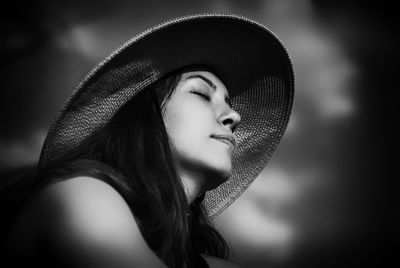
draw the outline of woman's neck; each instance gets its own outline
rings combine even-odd
[[[187,199],[189,205],[200,195],[205,191],[204,187],[202,187],[203,184],[201,183],[203,180],[199,178],[199,177],[192,173],[186,172],[180,172],[180,176],[184,189]]]

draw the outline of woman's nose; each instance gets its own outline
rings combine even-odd
[[[232,132],[235,130],[241,119],[241,118],[240,114],[231,108],[229,106],[229,108],[225,110],[225,111],[220,117],[220,123],[225,126],[230,128]]]

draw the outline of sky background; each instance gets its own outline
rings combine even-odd
[[[372,264],[379,267],[399,251],[394,249],[396,235],[392,194],[388,190],[393,188],[395,175],[389,172],[395,164],[395,91],[397,91],[398,31],[395,27],[395,6],[384,2],[371,4],[342,1],[281,0],[262,1],[258,0],[239,1],[218,0],[130,1],[124,0],[102,1],[42,1],[29,1],[26,5],[12,4],[1,12],[2,24],[0,74],[2,85],[0,103],[0,171],[6,171],[19,166],[37,161],[44,138],[53,119],[75,87],[94,66],[122,43],[149,27],[178,16],[197,13],[210,12],[239,14],[261,22],[277,34],[287,48],[294,64],[296,79],[296,90],[294,107],[287,131],[280,145],[262,174],[237,201],[216,219],[216,224],[231,245],[233,251],[231,259],[244,267],[291,267],[351,267]]]

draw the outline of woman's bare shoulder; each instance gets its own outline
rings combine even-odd
[[[240,268],[242,267],[238,265],[229,261],[219,258],[212,256],[207,255],[205,254],[201,254],[207,262],[210,267],[211,268]]]
[[[132,215],[130,211],[129,207],[120,194],[109,184],[101,180],[92,177],[84,176],[80,176],[62,180],[47,186],[38,194],[36,202],[41,205],[43,205],[49,209],[60,209],[66,213],[65,215],[72,216],[80,216],[89,218],[98,217],[107,220],[120,220],[123,218],[127,218],[132,219]],[[111,212],[114,217],[110,217],[106,214]]]
[[[77,262],[76,266],[110,267],[117,266],[126,267],[134,265],[143,265],[143,267],[165,267],[151,250],[146,243],[139,229],[136,221],[128,205],[119,193],[110,185],[98,179],[84,176],[80,176],[56,182],[43,188],[32,201],[27,210],[28,217],[25,221],[30,218],[35,221],[35,228],[40,241],[46,240],[47,249],[60,260],[73,260]]]
[[[115,189],[105,182],[95,178],[83,176],[76,177],[56,182],[44,187],[30,203],[29,210],[37,215],[42,214],[48,216],[38,218],[42,225],[60,224],[71,225],[75,225],[80,228],[89,228],[94,231],[100,228],[107,228],[109,232],[114,226],[123,227],[134,227],[136,224],[133,216],[130,211],[129,207],[120,194]]]

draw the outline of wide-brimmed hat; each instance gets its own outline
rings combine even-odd
[[[129,100],[146,87],[170,72],[186,66],[201,65],[209,67],[228,89],[233,109],[241,115],[241,121],[235,132],[238,144],[232,159],[232,175],[226,182],[206,193],[203,203],[208,213],[213,218],[229,206],[254,180],[264,168],[280,140],[287,125],[293,101],[294,87],[294,76],[293,67],[286,49],[275,35],[262,24],[241,16],[217,14],[200,14],[176,18],[153,27],[135,36],[117,49],[94,68],[78,86],[51,126],[43,146],[39,162],[41,168],[74,149],[94,132],[109,122],[113,115]]]

